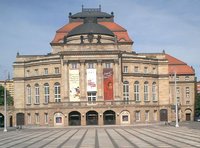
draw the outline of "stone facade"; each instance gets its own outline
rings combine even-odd
[[[24,124],[29,125],[54,126],[87,125],[103,125],[107,124],[126,125],[131,125],[139,123],[144,123],[166,121],[170,122],[174,120],[174,81],[169,69],[169,59],[164,52],[160,53],[136,53],[133,49],[133,43],[130,39],[125,29],[118,25],[119,31],[115,28],[112,31],[112,25],[117,26],[113,19],[114,15],[106,15],[106,19],[102,19],[95,15],[99,23],[104,25],[114,33],[106,34],[103,30],[102,26],[95,27],[94,23],[86,24],[81,18],[87,18],[87,16],[83,17],[88,9],[82,11],[81,16],[69,14],[70,23],[58,30],[54,39],[51,43],[52,48],[52,52],[46,55],[17,55],[16,60],[13,65],[14,69],[14,100],[13,119],[14,125]],[[189,73],[178,74],[177,86],[179,90],[178,96],[180,100],[179,105],[179,119],[182,121],[189,120],[193,120],[195,87],[195,75],[193,71]],[[93,27],[93,32],[85,33],[79,28],[88,26]],[[79,20],[80,25],[75,25],[74,29],[69,30],[62,34],[65,29],[70,25],[76,24]],[[76,96],[72,97],[73,90],[71,88],[77,83]],[[96,10],[98,15],[105,15],[100,10]],[[110,79],[111,89],[107,84],[107,79]],[[107,99],[106,92],[110,89],[108,93],[111,97]],[[89,71],[94,73],[88,79]],[[22,123],[16,118],[24,119]],[[106,71],[111,73],[107,78]],[[88,89],[88,85],[94,88]],[[123,38],[120,37],[125,34]]]

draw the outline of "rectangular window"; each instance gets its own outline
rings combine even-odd
[[[148,83],[144,84],[144,101],[149,101],[148,96]]]
[[[176,81],[179,81],[179,76],[176,76]]]
[[[27,70],[26,72],[26,76],[29,77],[30,75],[30,70]]]
[[[28,121],[28,124],[31,124],[31,114],[29,113],[28,112],[27,116],[28,120],[27,118]]]
[[[145,111],[145,121],[149,121],[149,111],[147,111],[149,110]]]
[[[156,69],[157,68],[153,67],[152,72],[154,74],[156,74]]]
[[[44,75],[48,75],[48,68],[44,68]]]
[[[190,77],[189,76],[185,76],[185,81],[189,81],[190,79]]]
[[[122,118],[123,123],[124,122],[128,122],[128,115],[123,115]]]
[[[127,105],[129,102],[129,84],[126,80],[123,85],[123,93],[124,101]]]
[[[39,104],[40,97],[39,90],[39,86],[35,86],[35,104]]]
[[[153,101],[157,101],[157,94],[156,96],[157,93],[157,89],[156,91],[157,88],[156,83],[153,83],[152,86],[152,99]]]
[[[33,70],[35,71],[35,76],[38,76],[39,74],[38,69]]]
[[[139,72],[139,68],[140,67],[136,66],[134,68],[134,73],[138,73]]]
[[[62,122],[62,117],[56,117],[56,123],[61,124]]]
[[[55,102],[61,102],[60,88],[60,85],[55,85],[54,87],[55,95],[54,93],[55,98]]]
[[[49,90],[49,85],[45,85],[44,87],[44,91],[45,103],[44,101],[45,104],[49,103],[49,97],[50,99]]]
[[[45,124],[48,124],[48,113],[45,113],[44,116]]]
[[[111,63],[105,63],[105,68],[111,68]]]
[[[186,87],[186,98],[189,98],[190,96],[190,88],[188,87]]]
[[[145,74],[148,73],[148,67],[144,67],[144,72]]]
[[[135,82],[134,87],[134,97],[135,101],[140,101],[139,92],[139,82]]]
[[[180,97],[177,97],[177,103],[180,103]]]
[[[59,74],[60,72],[58,67],[55,67],[55,74]]]
[[[79,64],[76,63],[72,63],[72,69],[77,69],[79,67],[77,65]]]
[[[180,87],[178,87],[176,88],[177,94],[180,94]]]
[[[39,113],[35,113],[35,123],[38,124],[39,124]]]
[[[87,93],[88,97],[88,103],[91,104],[95,104],[96,102],[96,92],[89,92]]]
[[[94,64],[92,63],[88,63],[88,67],[89,69],[93,69],[94,68]]]
[[[124,71],[122,72],[127,73],[128,73],[128,66],[124,66]]]
[[[140,121],[140,111],[136,111],[135,114],[136,121]]]
[[[27,86],[27,104],[31,104],[31,87],[29,86]]]
[[[187,106],[189,103],[190,105],[190,101],[186,101]]]

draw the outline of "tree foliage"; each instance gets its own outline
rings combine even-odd
[[[4,87],[2,86],[0,86],[0,106],[3,106],[4,104]],[[13,98],[7,90],[6,89],[7,99],[7,104],[9,105],[13,105],[14,101],[13,103]]]
[[[200,115],[200,94],[197,94],[195,101],[195,111],[196,115]]]

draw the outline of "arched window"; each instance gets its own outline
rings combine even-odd
[[[31,86],[29,85],[28,84],[26,88],[27,96],[27,104],[31,104]]]
[[[60,82],[59,84],[58,82],[54,84],[54,92],[55,102],[61,102],[60,88]]]
[[[152,100],[155,101],[157,100],[157,92],[156,94],[157,89],[156,86],[157,88],[156,83],[157,82],[153,82],[152,85]]]
[[[124,101],[127,102],[129,101],[129,82],[127,81],[126,80],[123,84],[123,93]]]
[[[144,101],[149,101],[148,94],[149,93],[148,90],[149,92],[148,88],[149,90],[148,86],[148,82],[146,80],[144,83]]]
[[[49,102],[49,96],[50,98],[49,91],[49,85],[50,84],[46,83],[44,85],[44,102],[47,103]]]
[[[134,100],[136,101],[140,101],[139,90],[139,82],[137,81],[135,81],[134,86]]]
[[[39,104],[40,100],[39,87],[39,85],[37,84],[35,84],[35,104]]]

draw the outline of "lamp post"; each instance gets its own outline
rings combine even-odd
[[[6,90],[6,81],[5,79],[4,86],[4,132],[7,132],[7,100],[6,97],[7,99]]]
[[[175,127],[179,127],[178,120],[178,107],[177,94],[177,88],[176,84],[177,86],[176,81],[176,71],[174,75],[175,79],[175,96],[176,104],[175,102],[176,114],[176,123]]]

